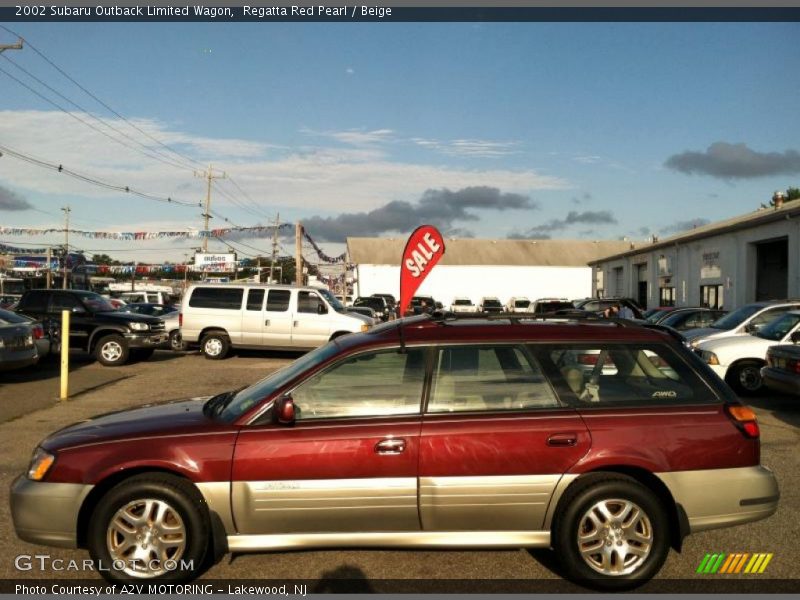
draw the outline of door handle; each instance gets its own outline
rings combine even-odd
[[[269,326],[270,325],[270,321],[268,318],[265,322],[265,326]]]
[[[577,443],[577,439],[578,437],[576,433],[562,433],[560,434],[553,434],[548,437],[546,442],[548,446],[554,446],[558,447],[563,446],[575,446]]]
[[[293,321],[293,327],[298,327],[299,325],[299,321]]]
[[[388,439],[377,443],[375,446],[375,453],[383,455],[394,455],[401,454],[405,449],[405,440],[401,439]]]

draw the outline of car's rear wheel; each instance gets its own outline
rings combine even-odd
[[[168,474],[154,473],[135,476],[115,486],[101,498],[93,513],[87,536],[87,543],[96,568],[109,581],[158,580],[177,582],[194,579],[202,567],[209,544],[209,517],[203,498],[189,482]]]
[[[117,366],[125,364],[128,360],[130,351],[127,342],[123,336],[114,334],[105,336],[100,339],[95,347],[95,358],[102,364],[106,366]]]
[[[613,474],[590,476],[567,491],[554,524],[553,546],[569,578],[586,586],[602,590],[621,590],[636,587],[651,579],[661,567],[669,551],[668,520],[661,502],[650,490],[629,477]]]
[[[201,350],[206,359],[219,360],[225,358],[230,349],[230,340],[226,335],[219,333],[212,333],[206,335],[203,339],[201,345]]]
[[[761,392],[764,388],[763,380],[760,371],[763,364],[755,361],[743,361],[733,366],[729,371],[726,377],[726,381],[739,395],[746,396],[752,396]]]
[[[182,336],[180,330],[176,330],[169,333],[169,338],[170,346],[173,351],[178,352],[185,350],[186,346],[182,339]]]

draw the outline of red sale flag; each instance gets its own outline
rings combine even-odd
[[[445,246],[441,233],[434,227],[430,225],[424,225],[417,228],[411,235],[405,247],[402,258],[400,273],[400,291],[399,316],[403,316],[408,308],[411,299],[421,284],[445,252]]]

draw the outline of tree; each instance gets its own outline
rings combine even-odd
[[[786,200],[789,201],[797,199],[800,199],[800,188],[796,187],[789,187],[786,191]]]
[[[118,261],[113,260],[109,255],[105,254],[92,254],[92,262],[99,265],[106,265],[119,264]]]

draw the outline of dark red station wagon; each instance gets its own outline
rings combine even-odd
[[[455,318],[425,315],[386,323],[367,332],[340,337],[247,388],[215,396],[140,408],[97,417],[55,432],[36,448],[28,473],[14,481],[10,502],[17,535],[28,542],[87,549],[105,577],[114,580],[142,579],[176,581],[192,579],[208,557],[223,553],[323,547],[554,548],[568,578],[602,589],[631,588],[657,574],[671,547],[678,549],[688,533],[751,522],[772,515],[780,497],[774,474],[760,464],[759,429],[754,415],[704,364],[666,331],[619,320],[544,321],[522,318]]]

